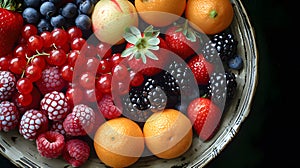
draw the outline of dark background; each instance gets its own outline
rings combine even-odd
[[[297,76],[293,76],[300,64],[296,60],[299,55],[299,47],[295,46],[299,41],[296,23],[300,20],[296,18],[296,8],[295,1],[289,0],[242,0],[245,8],[249,16],[251,23],[255,30],[257,44],[259,56],[259,63],[258,67],[259,73],[259,77],[258,84],[251,111],[246,119],[242,124],[237,134],[233,139],[217,157],[207,164],[206,168],[221,168],[225,167],[236,168],[257,168],[274,165],[288,167],[295,166],[297,151],[297,132],[293,130],[297,129],[297,114],[300,110],[297,110],[297,100],[291,97],[298,97],[297,90]],[[14,167],[11,163],[2,156],[0,156],[1,167]]]

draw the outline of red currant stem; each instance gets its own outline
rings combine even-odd
[[[44,52],[40,53],[37,49],[36,52],[38,54],[33,55],[30,57],[28,57],[27,53],[26,56],[25,56],[27,60],[26,66],[36,57],[39,56],[48,56],[51,54]],[[27,68],[25,68],[22,72],[21,78],[24,77],[25,73],[25,69]]]

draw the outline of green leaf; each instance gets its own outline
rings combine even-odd
[[[158,45],[160,43],[160,39],[156,37],[151,37],[153,38],[148,39],[148,44],[153,45]]]
[[[136,47],[131,47],[126,49],[121,53],[121,57],[127,57],[136,53],[138,50]]]
[[[136,27],[135,26],[131,26],[130,29],[132,33],[137,37],[135,38],[142,38],[140,30]]]
[[[123,36],[126,41],[132,44],[136,44],[138,42],[139,38],[138,38],[134,35],[130,33],[126,32],[125,32]]]
[[[146,64],[146,59],[147,61],[145,54],[144,53],[140,53],[141,58],[144,64]]]
[[[148,46],[147,50],[148,49],[153,50],[159,50],[159,46],[155,45],[157,46]]]
[[[189,31],[187,31],[186,37],[189,41],[194,42],[196,42],[196,37],[195,33],[191,30]]]
[[[152,52],[148,50],[146,50],[145,53],[146,56],[154,60],[158,60],[158,57]]]

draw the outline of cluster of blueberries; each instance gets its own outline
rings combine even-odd
[[[87,31],[91,31],[91,17],[90,17],[95,5],[99,0],[23,0],[23,8],[22,15],[26,23],[33,24],[37,26],[39,33],[46,31],[50,31],[57,27],[62,28],[67,28],[72,26],[76,26],[80,28],[83,32]]]

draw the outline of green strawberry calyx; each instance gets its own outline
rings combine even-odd
[[[175,22],[174,21],[174,26],[177,27],[176,31],[175,31],[176,33],[180,32],[185,36],[188,41],[195,42],[196,42],[198,37],[199,40],[202,40],[202,34],[201,34],[195,30],[191,27],[189,25],[189,21],[187,20],[185,20],[185,22],[180,24]]]
[[[147,26],[144,31],[143,34],[137,27],[133,26],[126,28],[123,36],[125,40],[129,43],[133,44],[133,46],[126,49],[122,52],[121,56],[124,57],[129,57],[129,60],[134,59],[132,58],[138,59],[142,59],[143,64],[146,64],[147,60],[147,58],[155,60],[158,60],[158,58],[151,50],[155,51],[160,49],[159,48],[160,39],[158,38],[160,33],[158,30],[154,30],[152,25]]]
[[[19,0],[0,0],[0,8],[3,8],[11,11],[15,11],[19,10],[22,4],[21,4]]]

